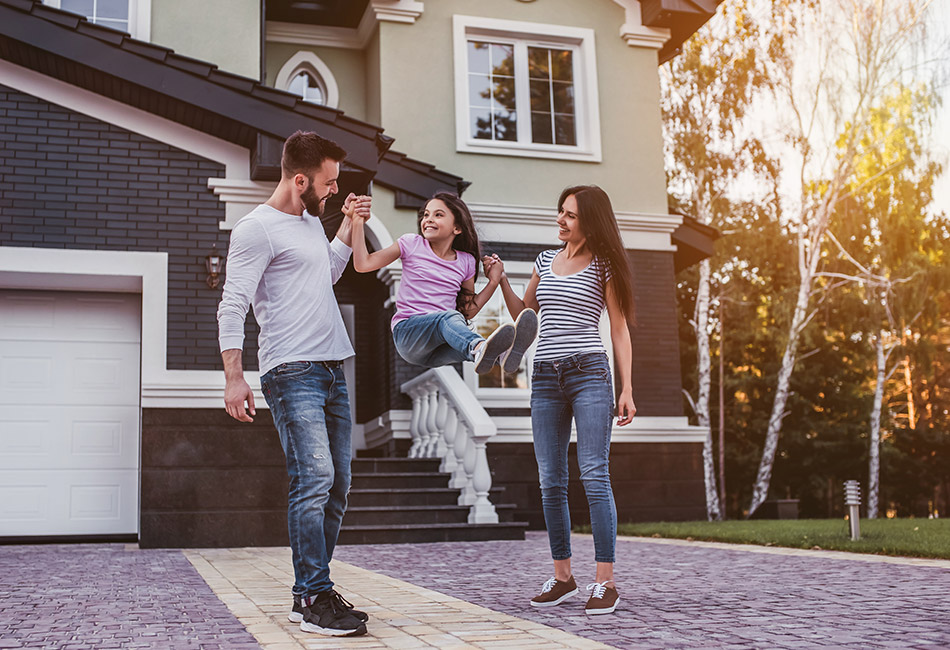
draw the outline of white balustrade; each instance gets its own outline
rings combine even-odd
[[[410,424],[412,443],[409,453],[410,458],[442,458],[440,471],[452,474],[448,487],[461,490],[458,504],[470,507],[468,523],[498,523],[498,516],[489,498],[491,475],[486,452],[486,441],[496,433],[496,425],[456,371],[449,366],[429,370],[402,385],[401,390],[412,398],[413,408]]]

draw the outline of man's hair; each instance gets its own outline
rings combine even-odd
[[[281,162],[282,174],[286,177],[291,177],[298,173],[308,174],[319,168],[327,158],[340,163],[346,156],[346,151],[333,141],[321,137],[313,132],[298,131],[285,140],[283,148]]]

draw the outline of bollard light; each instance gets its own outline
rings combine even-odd
[[[852,541],[860,539],[859,518],[859,508],[861,503],[860,490],[860,483],[856,480],[849,480],[844,482],[845,498],[845,504],[849,510],[849,518],[851,537]]]

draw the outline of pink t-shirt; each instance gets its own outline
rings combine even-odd
[[[474,257],[467,252],[457,251],[456,260],[452,261],[442,259],[433,252],[429,243],[425,238],[417,234],[405,234],[398,239],[402,268],[402,276],[396,296],[396,311],[391,324],[392,328],[399,322],[413,316],[456,309],[456,299],[462,283],[475,275],[476,265]]]

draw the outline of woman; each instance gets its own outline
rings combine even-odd
[[[611,340],[621,388],[616,403],[619,426],[630,423],[636,411],[631,388],[632,345],[628,325],[634,322],[632,276],[609,198],[603,190],[593,185],[566,188],[558,199],[558,235],[563,247],[540,253],[523,299],[515,294],[504,275],[500,283],[508,310],[516,318],[527,308],[540,313],[540,329],[532,379],[531,408],[534,445],[539,471],[543,510],[554,564],[554,576],[544,583],[540,593],[530,601],[534,607],[556,606],[579,592],[571,570],[570,519],[568,504],[568,450],[573,419],[577,430],[577,454],[581,478],[588,500],[595,548],[596,578],[586,589],[591,592],[585,610],[588,615],[613,613],[620,599],[613,579],[617,518],[608,469],[608,462],[614,403],[610,366],[597,326],[605,307],[609,316]]]

